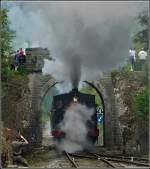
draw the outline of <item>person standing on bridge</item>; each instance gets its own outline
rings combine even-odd
[[[144,71],[146,58],[147,56],[147,52],[143,50],[145,49],[143,47],[140,52],[138,54],[140,61],[141,66],[141,70]]]
[[[136,52],[134,48],[133,50],[132,47],[129,51],[130,60],[131,64],[131,71],[134,71],[135,69],[136,56]]]
[[[19,49],[20,61],[21,65],[22,64],[26,62],[26,58],[24,50],[21,48]]]
[[[19,65],[19,60],[20,54],[19,56],[19,51],[18,49],[15,55],[15,59],[14,57],[15,61],[15,70],[17,70]]]

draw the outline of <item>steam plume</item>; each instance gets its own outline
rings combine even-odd
[[[76,87],[81,79],[95,77],[105,71],[109,71],[125,61],[128,56],[128,52],[131,42],[130,35],[134,17],[146,7],[148,8],[148,1],[86,1],[71,1],[73,2],[65,1],[51,1],[43,2],[23,1],[21,2],[16,1],[12,2],[3,2],[3,6],[4,6],[10,9],[9,15],[11,23],[12,29],[16,30],[16,39],[15,44],[16,48],[23,47],[24,43],[30,41],[31,47],[38,43],[40,47],[48,47],[51,52],[52,57],[56,59],[55,63],[45,60],[45,66],[42,73],[49,73],[59,80],[71,80],[73,87]],[[68,109],[65,115],[63,123],[60,125],[63,131],[67,132],[66,138],[60,146],[61,149],[70,152],[81,150],[84,143],[87,144],[85,138],[87,131],[85,124],[88,119],[90,119],[92,112],[82,105],[73,106]]]
[[[68,108],[66,112],[65,111],[64,119],[60,125],[61,130],[65,132],[66,134],[65,138],[58,146],[60,149],[68,152],[71,153],[78,151],[80,151],[87,146],[88,147],[90,143],[90,142],[87,141],[87,134],[88,130],[86,126],[87,121],[90,120],[93,113],[93,109],[89,109],[85,106],[78,103],[79,104],[72,105]]]
[[[96,72],[109,71],[125,61],[128,56],[128,50],[131,43],[131,39],[130,36],[133,20],[144,7],[148,6],[148,2],[140,1],[106,1],[108,2],[100,1],[94,2],[90,1],[86,2],[50,2],[52,1],[46,2],[19,2],[15,1],[13,2],[4,3],[10,10],[10,18],[12,25],[12,27],[17,33],[16,45],[20,46],[24,42],[28,41],[32,44],[38,42],[40,46],[50,48],[52,57],[53,57],[60,61],[63,66],[56,68],[60,71],[53,71],[50,64],[46,64],[43,70],[44,73],[49,73],[54,72],[54,76],[58,77],[57,74],[61,72],[63,79],[69,78],[74,86],[78,85],[79,80],[86,76],[89,80],[89,74],[93,74],[94,77]]]

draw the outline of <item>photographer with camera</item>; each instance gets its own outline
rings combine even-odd
[[[27,140],[21,135],[19,131],[18,130],[18,134],[16,136],[15,140],[13,141],[12,142],[13,158],[13,162],[22,164],[24,166],[28,166],[28,164],[25,158],[23,158],[23,147],[28,145],[29,144]]]

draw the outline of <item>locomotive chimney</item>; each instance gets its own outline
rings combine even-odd
[[[78,93],[78,88],[73,88],[71,92],[75,94]]]

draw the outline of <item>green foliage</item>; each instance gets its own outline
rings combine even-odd
[[[128,77],[131,75],[131,65],[130,64],[126,64],[126,66],[125,64],[121,70],[121,72],[120,72],[123,76]]]
[[[6,55],[6,53],[10,53],[10,52],[12,49],[12,41],[15,36],[15,32],[14,31],[10,29],[10,23],[8,17],[8,10],[6,9],[1,9],[0,12],[0,17],[1,33],[1,42],[0,40],[1,46],[1,52],[2,56]]]
[[[19,71],[15,71],[10,69],[10,65],[14,62],[12,57],[11,54],[13,49],[12,46],[13,39],[15,36],[15,31],[11,30],[10,28],[10,24],[8,16],[8,12],[10,12],[6,9],[0,9],[0,15],[1,33],[0,35],[1,37],[0,43],[1,47],[1,61],[2,67],[1,65],[2,84],[2,88],[3,90],[7,89],[7,83],[9,83],[9,80],[13,78],[16,79],[20,78],[19,79],[21,80],[25,78],[25,77],[28,73],[24,65],[19,66]],[[5,91],[1,91],[4,93],[5,93]]]
[[[83,93],[94,95],[95,95],[95,102],[99,107],[102,103],[101,102],[101,100],[98,94],[95,89],[90,87],[91,86],[85,86],[83,87],[82,87],[80,91]]]
[[[22,66],[21,64],[18,68],[18,74],[22,75],[23,76],[29,75],[27,74],[30,72],[27,71],[26,66],[24,63]]]
[[[5,81],[7,78],[7,74],[9,77],[11,73],[9,69],[11,61],[10,53],[12,52],[12,43],[13,39],[15,36],[15,32],[10,29],[10,23],[8,17],[8,10],[6,9],[0,9],[0,20],[1,30],[0,34],[1,38],[0,41],[1,51],[1,55],[2,71],[2,81]]]
[[[6,80],[8,83],[9,79],[14,78],[18,79],[19,80],[20,79],[21,80],[25,78],[26,78],[27,74],[28,76],[28,71],[26,70],[25,65],[21,65],[18,70],[19,71],[11,70],[10,68],[10,64],[8,61],[7,65],[5,61],[6,66],[5,66],[6,67],[2,69],[2,81],[5,85]],[[1,66],[3,67],[4,65]]]
[[[134,99],[134,105],[133,103],[134,107],[133,108],[135,112],[136,116],[137,119],[139,120],[148,121],[149,107],[149,93],[148,88],[145,88],[144,90],[136,95]]]
[[[140,26],[140,31],[137,32],[133,37],[133,42],[136,49],[136,51],[138,54],[142,47],[143,48],[146,50],[148,50],[149,42],[149,21],[148,12],[149,11],[145,10],[144,11],[140,13],[140,14],[136,19],[137,24]],[[144,71],[144,75],[147,80],[148,80],[148,59],[146,59],[145,67]],[[138,57],[137,57],[135,70],[137,71],[141,70],[141,65]]]
[[[148,49],[149,43],[149,24],[148,15],[148,11],[144,11],[137,17],[137,21],[141,27],[141,30],[135,34],[133,39],[134,43],[140,43],[145,47],[143,48]]]

